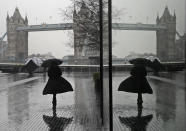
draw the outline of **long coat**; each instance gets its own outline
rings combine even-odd
[[[146,78],[147,72],[145,68],[146,67],[140,66],[136,66],[132,68],[131,72],[131,76],[124,80],[124,82],[123,80],[119,86],[118,91],[122,91],[134,93],[147,93],[152,94],[153,92],[152,88],[151,88],[149,83],[148,82]]]
[[[71,85],[65,78],[61,77],[62,73],[60,68],[58,66],[55,66],[51,67],[48,71],[48,73],[49,79],[43,91],[43,95],[50,94],[55,94],[62,93],[70,91],[73,91],[73,89]]]

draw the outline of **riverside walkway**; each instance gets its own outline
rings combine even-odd
[[[47,75],[40,74],[36,74],[32,77],[28,77],[27,74],[22,73],[14,74],[7,74],[1,73],[0,78],[0,131],[45,131],[49,130],[54,131],[105,131],[108,129],[103,128],[101,122],[100,107],[99,98],[96,93],[92,76],[87,73],[71,73],[64,73],[63,75],[72,85],[74,90],[75,91],[57,95],[57,108],[56,112],[57,116],[53,118],[52,103],[52,96],[50,95],[43,96],[42,91],[48,79]],[[151,76],[148,77],[149,82],[152,87],[154,92],[153,95],[143,95],[143,101],[144,99],[142,118],[144,118],[144,122],[139,124],[148,131],[186,131],[186,109],[185,72],[176,72],[174,73],[162,73],[161,77]],[[131,131],[135,124],[139,126],[136,121],[137,111],[136,103],[137,95],[124,92],[118,92],[117,89],[121,81],[128,77],[130,73],[124,72],[113,72],[113,121],[114,131]],[[132,118],[133,119],[127,119],[125,118]]]

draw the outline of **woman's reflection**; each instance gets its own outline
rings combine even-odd
[[[18,129],[22,125],[24,121],[29,119],[29,105],[28,103],[29,99],[29,95],[28,88],[25,88],[25,85],[21,86],[19,86],[13,87],[8,89],[8,112],[9,124],[15,128]]]
[[[123,117],[119,116],[119,119],[121,123],[125,125],[131,129],[131,131],[146,131],[147,126],[151,120],[152,120],[153,116],[152,114],[144,116],[140,116],[142,115],[142,108],[139,108],[138,106],[138,115],[136,116],[127,117]]]
[[[48,126],[50,131],[64,131],[65,129],[68,125],[69,124],[73,121],[73,117],[68,118],[62,117],[57,117],[56,110],[56,108],[53,108],[53,116],[49,116],[43,115],[43,119],[44,121]]]

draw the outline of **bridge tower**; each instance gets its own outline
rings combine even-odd
[[[83,57],[83,52],[84,42],[86,37],[86,33],[87,33],[84,28],[85,25],[83,25],[87,22],[88,18],[87,20],[88,17],[87,16],[89,13],[87,7],[83,1],[82,3],[79,11],[75,11],[77,10],[74,8],[73,17],[74,26],[73,30],[74,34],[74,54],[75,58],[77,58],[78,59]]]
[[[161,18],[160,19],[158,15],[156,21],[157,25],[162,25],[167,27],[167,30],[159,30],[156,32],[157,38],[157,57],[160,58],[161,61],[174,61],[175,59],[175,49],[176,33],[176,16],[174,12],[174,15],[171,15],[167,6],[166,7],[163,14]]]
[[[7,34],[8,46],[6,52],[6,58],[8,61],[15,62],[23,62],[28,56],[28,32],[22,31],[16,31],[16,28],[19,26],[26,26],[28,25],[28,21],[27,16],[23,19],[17,7],[16,8],[14,12],[13,16],[9,17],[9,15],[7,15],[7,21],[6,19],[7,25]]]
[[[96,29],[96,25],[94,21],[97,20],[96,15],[91,12],[88,6],[83,0],[81,4],[77,9],[74,8],[73,16],[73,20],[74,28],[73,26],[74,38],[74,57],[77,59],[87,60],[88,63],[90,57],[98,57],[99,55],[99,40],[98,33],[95,33]]]

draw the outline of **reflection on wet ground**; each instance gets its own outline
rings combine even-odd
[[[153,95],[145,94],[143,94],[143,101],[144,99],[143,108],[144,106],[143,112],[143,116],[151,115],[152,113],[153,117],[152,120],[148,122],[148,126],[147,124],[146,129],[148,131],[152,130],[161,131],[185,131],[186,129],[186,93],[185,88],[186,90],[185,81],[185,76],[184,72],[177,72],[173,73],[164,73],[160,74],[160,76],[165,78],[174,81],[174,85],[173,82],[168,83],[168,82],[163,79],[161,80],[157,80],[150,77],[148,77],[148,80],[150,84],[153,89],[154,93]],[[137,115],[137,103],[136,105],[137,94],[128,93],[124,92],[117,92],[117,89],[121,81],[131,74],[126,73],[122,72],[124,73],[118,73],[114,74],[113,81],[113,92],[114,114],[115,121],[119,122],[115,122],[116,128],[115,126],[115,130],[117,130],[117,128],[124,130],[128,130],[129,129],[133,130],[126,122],[126,118],[128,118],[127,120],[130,120],[131,124],[135,123],[136,121],[134,117]],[[125,122],[121,122],[121,118],[125,118],[123,121]],[[137,131],[141,131],[139,127]],[[179,86],[175,84],[177,82]],[[183,86],[181,88],[180,85],[181,85]],[[132,118],[134,119],[128,119]]]
[[[16,86],[9,88],[0,92],[0,130],[5,131],[5,130],[14,131],[28,130],[35,131],[55,130],[64,131],[102,131],[101,122],[100,98],[96,93],[94,81],[91,73],[81,73],[77,74],[69,73],[64,73],[64,78],[71,82],[75,92],[70,92],[62,94],[58,94],[57,97],[58,103],[56,111],[52,111],[52,96],[50,95],[43,96],[42,91],[47,81],[48,77],[42,74],[35,74],[34,78],[37,78],[33,80],[27,77],[27,74],[0,74],[0,90],[10,83],[15,83]],[[150,130],[161,131],[186,131],[186,95],[185,86],[181,87],[163,80],[159,80],[148,77],[149,82],[153,89],[154,93],[153,95],[145,94],[143,96],[144,103],[143,104],[143,110],[141,115],[139,118],[137,107],[137,95],[135,94],[117,91],[120,82],[130,75],[128,72],[118,72],[113,74],[113,104],[114,131],[137,130],[135,127],[141,127],[137,129],[152,131]],[[179,72],[175,73],[163,73],[159,76],[173,80],[184,85],[185,77],[184,72]],[[16,83],[23,79],[27,82],[16,84]]]
[[[43,96],[42,91],[48,79],[46,75],[40,74],[35,74],[34,79],[27,78],[27,74],[5,74],[0,78],[0,82],[6,79],[12,83],[12,87],[0,91],[0,104],[1,108],[0,115],[0,130],[15,130],[19,131],[24,130],[43,131],[47,130],[64,131],[77,131],[81,130],[100,131],[102,127],[101,126],[100,102],[95,92],[95,86],[92,74],[81,74],[72,74],[64,74],[64,77],[69,81],[70,81],[75,91],[57,95],[58,104],[55,113],[52,109],[52,96],[50,95]],[[1,90],[8,86],[5,84],[0,86]],[[24,83],[20,83],[20,81],[27,81]]]

